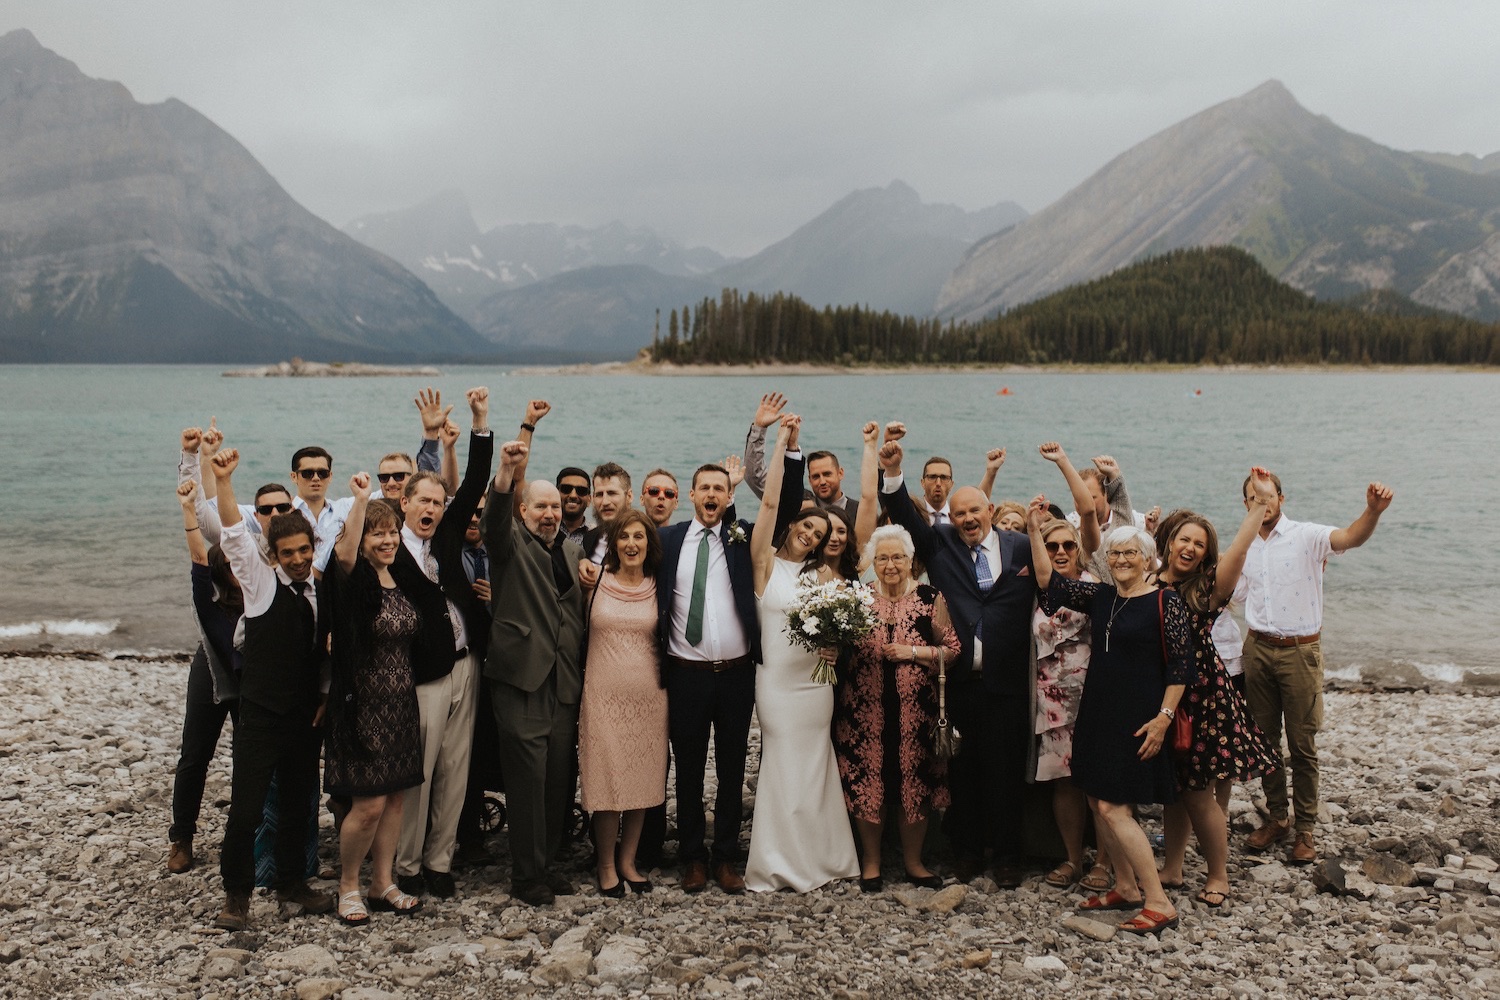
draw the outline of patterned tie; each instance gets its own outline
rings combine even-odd
[[[975,556],[974,567],[978,586],[982,593],[987,593],[992,588],[994,581],[991,569],[982,544],[971,546]],[[982,641],[982,617],[976,621],[975,630],[976,639]]]
[[[439,566],[437,561],[430,548],[430,542],[423,542],[423,549],[424,556],[423,561],[423,567],[425,575],[434,583],[439,583]]]
[[[702,641],[706,591],[706,582],[710,552],[709,530],[705,530],[700,537],[685,633],[686,642],[691,646],[696,646]]]

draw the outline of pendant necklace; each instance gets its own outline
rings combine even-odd
[[[1116,606],[1120,597],[1118,590],[1112,600],[1111,613],[1106,625],[1105,636],[1105,651],[1108,652],[1110,648],[1110,639],[1113,623],[1119,612],[1124,610],[1128,603],[1133,598],[1129,597],[1124,597],[1124,603]]]

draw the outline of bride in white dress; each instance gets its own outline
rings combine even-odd
[[[801,418],[789,415],[782,419],[773,455],[769,460],[763,503],[750,541],[760,616],[763,661],[756,674],[756,710],[761,732],[761,754],[746,876],[747,889],[766,892],[786,887],[804,893],[839,878],[856,877],[860,871],[829,730],[834,704],[833,686],[810,680],[818,656],[791,644],[786,632],[786,612],[795,599],[797,581],[802,572],[813,572],[820,580],[832,579],[832,572],[822,565],[822,551],[830,530],[830,517],[822,510],[807,510],[791,524],[779,549],[772,547],[784,452]]]

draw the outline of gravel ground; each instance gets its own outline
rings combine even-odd
[[[1241,788],[1233,802],[1232,900],[1219,911],[1192,902],[1203,868],[1190,853],[1187,890],[1177,898],[1182,925],[1159,940],[1123,935],[1074,913],[1080,894],[1050,889],[1035,877],[1017,891],[998,891],[986,879],[933,891],[898,887],[872,897],[845,883],[805,895],[685,896],[668,868],[649,895],[609,901],[594,892],[583,845],[572,859],[580,893],[538,910],[509,899],[503,836],[491,842],[501,864],[460,874],[458,899],[432,901],[413,919],[377,913],[370,928],[345,928],[331,917],[292,916],[262,892],[254,898],[251,930],[231,936],[210,927],[221,901],[216,854],[228,797],[227,736],[208,782],[194,871],[169,877],[163,864],[186,663],[11,657],[0,666],[0,997],[376,997],[528,995],[846,997],[1039,995],[1086,989],[1091,996],[1273,997],[1500,996],[1500,698],[1458,693],[1329,693],[1322,751],[1326,817],[1318,833],[1326,861],[1306,869],[1243,853],[1243,834],[1256,824],[1256,802]]]

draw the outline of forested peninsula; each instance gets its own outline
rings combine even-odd
[[[1056,364],[1393,364],[1500,365],[1500,323],[1486,323],[1420,306],[1392,291],[1373,292],[1343,302],[1322,302],[1274,278],[1252,255],[1233,246],[1172,251],[974,323],[922,319],[853,306],[816,308],[794,296],[745,294],[732,289],[669,313],[665,334],[659,329],[650,350],[651,360],[683,365],[808,363],[853,365]]]

